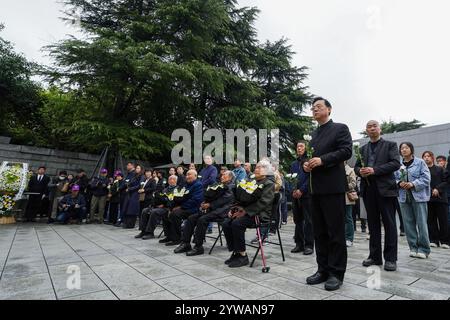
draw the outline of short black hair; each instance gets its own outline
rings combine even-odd
[[[80,169],[77,170],[77,173],[84,173],[85,171],[85,170],[80,168]]]
[[[407,145],[410,149],[411,150],[411,154],[414,155],[414,147],[412,143],[410,142],[402,142],[401,144],[400,142],[399,148],[399,152],[401,155],[401,149],[403,145]]]
[[[66,175],[67,177],[67,171],[65,170],[63,170],[59,172],[59,175]]]
[[[447,157],[443,156],[444,155],[440,155],[436,157],[436,161],[438,161],[442,159],[442,160],[447,161]]]
[[[326,106],[326,107],[331,108],[332,108],[332,106],[330,102],[326,99],[322,97],[318,96],[320,97],[315,97],[312,102],[312,105],[318,101],[323,100]]]
[[[38,167],[38,171],[40,169],[42,169],[46,170],[47,169],[46,166],[41,165],[41,166]]]

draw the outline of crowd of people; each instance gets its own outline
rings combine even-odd
[[[111,177],[107,169],[101,169],[99,175],[89,180],[84,171],[80,169],[75,176],[62,171],[52,180],[45,175],[45,167],[41,167],[31,179],[28,188],[30,196],[26,212],[26,221],[33,221],[37,212],[49,210],[48,223],[69,223],[72,219],[80,223],[105,223],[118,227],[133,229],[137,224],[140,232],[134,238],[146,240],[155,238],[156,226],[162,225],[164,237],[158,242],[166,246],[174,246],[174,254],[203,255],[206,234],[211,232],[212,224],[219,223],[222,227],[231,256],[225,262],[230,268],[249,265],[246,249],[245,231],[260,223],[268,228],[261,230],[262,241],[279,226],[287,223],[287,200],[291,198],[295,230],[294,234],[295,246],[291,252],[312,255],[316,250],[317,272],[305,280],[312,285],[325,282],[325,290],[337,290],[342,284],[347,266],[347,249],[353,245],[357,217],[361,222],[361,232],[368,232],[369,253],[362,266],[383,265],[386,271],[397,271],[398,240],[397,217],[400,223],[400,236],[406,236],[412,258],[427,259],[433,248],[449,249],[450,190],[447,158],[428,151],[417,157],[410,142],[397,143],[382,139],[380,124],[376,121],[369,121],[365,128],[370,141],[360,149],[360,155],[352,168],[349,162],[354,149],[352,139],[347,125],[332,122],[330,118],[332,106],[325,98],[314,98],[311,110],[319,126],[313,133],[311,141],[299,141],[296,146],[297,157],[290,167],[290,174],[297,176],[294,182],[288,182],[278,168],[267,159],[259,160],[252,173],[252,165],[236,160],[231,170],[226,166],[216,167],[211,156],[205,156],[203,166],[199,171],[195,164],[170,168],[166,179],[163,172],[145,168],[141,165],[129,162],[125,172],[115,171]],[[384,249],[382,245],[382,229],[384,229]]]

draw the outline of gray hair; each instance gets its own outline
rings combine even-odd
[[[231,170],[227,170],[223,173],[226,174],[233,180],[235,179],[235,175]]]
[[[258,166],[262,167],[263,170],[262,170],[261,174],[267,176],[272,176],[274,175],[274,171],[271,162],[267,159],[262,159],[257,163],[257,167]]]

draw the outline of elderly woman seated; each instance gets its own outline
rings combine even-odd
[[[261,160],[256,166],[254,173],[255,177],[254,180],[245,180],[240,182],[236,187],[235,198],[237,205],[233,206],[228,214],[227,218],[223,224],[223,230],[226,238],[228,250],[232,253],[230,258],[225,261],[225,264],[232,268],[245,266],[249,264],[249,260],[246,253],[245,234],[247,228],[252,228],[256,227],[255,216],[259,216],[261,222],[268,223],[270,220],[272,205],[274,198],[274,181],[268,177],[273,175],[273,171],[271,163],[267,160]]]

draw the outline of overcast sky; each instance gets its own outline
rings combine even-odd
[[[261,11],[256,26],[261,41],[278,39],[284,36],[288,38],[296,54],[293,64],[310,67],[307,84],[313,94],[326,96],[333,105],[333,120],[348,123],[355,139],[368,119],[406,121],[415,118],[430,125],[450,122],[450,107],[446,103],[449,90],[450,60],[450,21],[449,17],[450,1],[446,0],[423,1],[417,0],[239,0],[242,6],[257,6]],[[71,34],[78,34],[73,28],[60,21],[62,6],[57,0],[0,0],[0,22],[5,24],[6,28],[1,35],[15,44],[16,50],[25,54],[28,59],[47,64],[51,63],[41,50],[42,46],[50,44]]]

